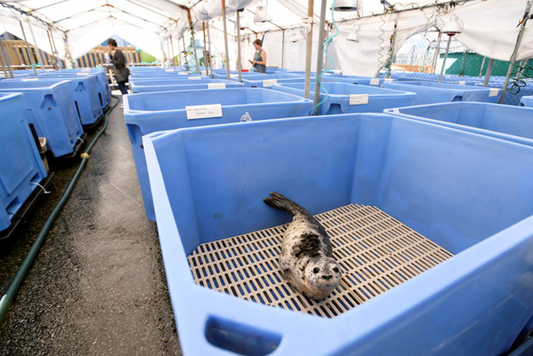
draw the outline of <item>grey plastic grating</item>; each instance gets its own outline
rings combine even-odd
[[[315,216],[326,229],[333,245],[334,256],[340,263],[344,270],[342,283],[326,300],[318,302],[303,296],[290,286],[278,266],[278,257],[280,253],[282,237],[287,224],[238,236],[202,244],[187,258],[196,283],[202,286],[229,294],[244,299],[268,305],[330,318],[349,310],[387,291],[453,256],[452,254],[377,208],[351,204]]]

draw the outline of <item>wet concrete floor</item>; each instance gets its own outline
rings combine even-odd
[[[69,200],[57,219],[18,294],[5,321],[0,327],[0,355],[181,355],[177,334],[169,297],[155,223],[146,220],[134,163],[121,109],[117,106],[109,115],[109,126],[92,151],[89,162]],[[3,295],[28,250],[77,168],[79,160],[72,166],[56,170],[51,193],[41,198],[35,211],[13,239],[0,243],[0,291]],[[93,133],[86,141],[92,141]]]

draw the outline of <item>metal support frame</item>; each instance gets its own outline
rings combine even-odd
[[[210,34],[209,22],[208,21],[206,25],[207,29],[207,32],[209,48],[209,63],[211,70],[211,71],[210,75],[212,79],[214,78],[214,74],[212,60],[213,55],[211,43]]]
[[[27,41],[27,39],[23,26],[22,22],[19,19],[19,22],[23,36],[23,38],[25,42],[27,54],[30,60],[32,67],[34,71],[35,76],[37,76],[36,66],[35,63],[33,55],[30,49],[29,44]]]
[[[172,36],[171,33],[169,39],[170,43],[172,58],[172,66],[175,67],[176,67],[176,62],[174,50],[172,39]]]
[[[524,16],[522,20],[514,49],[510,59],[510,63],[504,84],[502,90],[502,92],[499,103],[503,103],[510,77],[511,74],[514,67],[514,63],[517,57],[519,48],[525,31],[525,26],[527,22],[527,18],[529,15],[533,2],[532,0],[528,0],[526,7]]]
[[[180,66],[181,68],[183,61],[182,63],[181,56],[181,52],[179,39],[177,39],[177,45],[178,49],[177,47],[178,53],[178,66]]]
[[[490,79],[491,74],[493,69],[494,63],[494,59],[490,58],[489,61],[485,75],[483,87],[487,87]]]
[[[209,76],[209,72],[210,72],[209,68],[209,64],[207,58],[207,46],[206,33],[205,20],[202,24],[203,40],[204,44],[203,49],[204,47],[203,53],[204,51],[204,62],[206,70],[206,75]]]
[[[306,44],[306,51],[305,72],[305,77],[304,94],[305,98],[310,99],[311,70],[312,47],[313,31],[313,18],[314,0],[308,0],[308,9],[307,14],[308,20],[312,21],[310,22],[311,30],[307,33]]]
[[[441,83],[445,68],[446,61],[448,57],[449,51],[450,46],[452,39],[453,36],[448,36],[448,40],[446,49],[445,56],[443,61],[439,78],[438,82]]]
[[[242,66],[241,61],[241,53],[240,32],[240,14],[238,10],[236,13],[236,19],[237,35],[236,39],[237,43],[237,64],[238,80],[241,84],[242,82],[242,75],[241,70]]]
[[[482,62],[479,75],[477,76],[480,77],[483,75],[483,70],[485,65],[486,59],[488,57],[484,56]]]
[[[282,52],[281,57],[282,55],[281,62],[281,67],[284,68],[284,64],[285,50],[285,30],[282,30]]]
[[[14,75],[11,66],[11,62],[7,52],[5,49],[2,39],[0,35],[0,54],[2,61],[5,66],[7,66],[8,71],[11,78],[14,78]],[[5,73],[6,78],[8,78],[7,75],[7,73]]]
[[[186,58],[187,54],[187,48],[185,40],[185,36],[182,37],[183,47],[184,47],[183,50],[184,56],[185,70],[188,71],[189,71],[189,64]]]
[[[48,30],[50,36],[53,48],[54,55],[56,59],[57,69],[63,68],[63,64],[59,56],[59,53],[56,46],[55,41],[52,30],[52,27],[50,26],[49,25]]]
[[[227,79],[230,80],[230,69],[229,56],[228,41],[227,28],[226,17],[225,0],[221,0],[222,8],[223,25],[224,33],[225,50],[226,62]]]
[[[318,46],[317,62],[315,92],[314,103],[315,107],[319,103],[320,99],[320,87],[319,78],[322,71],[323,59],[324,57],[323,52],[323,48],[325,33],[325,25],[326,11],[327,1],[322,0],[321,3],[321,9],[319,27],[319,35]],[[313,113],[316,115],[319,113],[317,111]]]
[[[432,74],[435,74],[436,70],[436,67],[439,55],[440,55],[440,45],[442,36],[442,32],[439,31],[435,49],[435,54],[434,58],[432,62]]]
[[[171,66],[171,61],[172,63],[171,59],[170,46],[170,42],[169,38],[166,38],[165,42],[167,47],[168,54],[169,66]]]
[[[56,55],[56,53],[53,46],[51,39],[51,35],[49,29],[46,30],[49,43],[50,47],[52,51],[52,54],[54,59],[53,64],[54,70],[58,71],[58,61]]]
[[[39,50],[37,46],[37,42],[29,19],[28,17],[27,20],[31,35],[34,42],[34,46],[35,50],[37,53],[39,60],[41,64],[41,68],[43,73],[45,73],[44,61],[42,57],[41,51]]]
[[[195,63],[196,71],[197,74],[201,74],[200,72],[199,65],[199,61],[197,55],[197,50],[194,32],[194,29],[191,14],[190,9],[188,9],[188,17],[191,33],[191,38],[192,38]]]

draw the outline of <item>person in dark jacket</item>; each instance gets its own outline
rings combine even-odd
[[[126,66],[126,60],[124,54],[121,50],[117,48],[117,41],[111,38],[108,40],[109,56],[114,68],[114,75],[117,82],[120,90],[122,94],[128,94],[128,91],[126,85],[128,81],[129,74],[129,70]]]

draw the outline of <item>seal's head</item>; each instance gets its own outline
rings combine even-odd
[[[326,298],[341,282],[342,274],[340,264],[332,258],[328,257],[317,257],[310,259],[304,272],[306,284],[306,290],[304,294],[313,299],[318,300]]]

